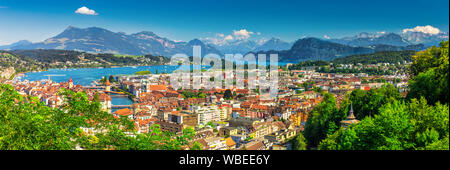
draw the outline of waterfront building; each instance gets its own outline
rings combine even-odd
[[[109,80],[107,78],[105,84],[106,88],[105,86],[105,91],[111,91],[111,84]]]
[[[111,99],[110,95],[104,93],[100,93],[98,94],[100,105],[101,103],[101,109],[104,111],[110,112],[112,107],[112,97]]]

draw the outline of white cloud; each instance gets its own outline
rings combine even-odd
[[[421,32],[426,34],[430,34],[434,35],[435,34],[439,34],[441,31],[437,28],[433,27],[429,25],[425,25],[427,26],[416,26],[415,28],[409,29],[403,29],[403,33],[412,32]]]
[[[75,13],[86,15],[97,15],[99,14],[95,12],[95,11],[84,6],[80,8],[75,11]]]
[[[331,38],[327,35],[324,35],[323,38],[325,39],[329,39]]]
[[[238,31],[235,30],[234,29],[233,34],[236,38],[237,39],[248,39],[252,33],[253,35],[254,33],[255,32],[247,31],[246,29],[242,29]]]
[[[229,35],[225,37],[224,40],[233,40],[233,36]]]
[[[235,40],[247,40],[253,34],[255,34],[255,33],[251,31],[247,31],[246,29],[243,29],[239,30],[233,30],[232,34],[217,33],[213,36],[202,38],[200,39],[208,43],[220,46],[225,45]],[[259,35],[262,33],[257,32],[256,34]]]

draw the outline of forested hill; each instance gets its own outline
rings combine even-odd
[[[319,60],[330,61],[342,57],[360,54],[370,54],[375,52],[386,51],[406,51],[410,50],[419,51],[425,49],[425,46],[421,44],[416,45],[400,46],[396,46],[386,45],[380,44],[367,47],[355,47],[327,41],[315,38],[305,38],[299,40],[295,42],[291,49],[287,50],[280,51],[276,51],[256,52],[259,53],[279,54],[279,61],[286,62],[296,62],[312,60]]]
[[[409,62],[412,61],[412,56],[417,52],[413,51],[409,50],[410,51],[382,51],[368,54],[364,54],[352,55],[340,58],[338,58],[328,62],[327,61],[319,60],[314,61],[310,60],[301,62],[293,65],[288,68],[292,70],[301,69],[305,67],[320,66],[325,66],[331,64],[329,63],[340,64],[355,64],[359,63],[364,64],[390,63],[396,64],[400,62],[401,64],[405,61]]]
[[[410,62],[411,60],[412,62],[412,56],[417,52],[415,51],[379,51],[381,52],[377,52],[369,54],[361,54],[348,56],[340,58],[338,58],[332,61],[332,63],[341,64],[358,64],[356,63],[367,64],[388,63],[396,63],[406,61]]]
[[[15,71],[19,72],[32,71],[36,71],[44,69],[45,66],[30,58],[22,55],[18,55],[7,51],[1,51],[0,49],[0,72],[4,69],[11,67],[14,67]]]
[[[15,67],[19,72],[30,71],[38,71],[53,68],[97,67],[125,66],[156,65],[161,65],[170,61],[170,59],[165,57],[148,55],[138,56],[126,55],[102,54],[95,54],[83,52],[67,50],[50,50],[39,49],[35,50],[22,50],[4,51],[0,51],[0,60],[6,62],[2,62],[2,67]]]

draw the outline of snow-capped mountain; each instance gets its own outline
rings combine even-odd
[[[411,43],[409,42],[401,36],[397,34],[393,33],[387,33],[383,32],[377,33],[372,33],[362,32],[355,36],[351,37],[346,37],[338,39],[329,39],[329,41],[338,43],[342,44],[356,47],[359,46],[369,46],[382,44],[387,45],[400,46],[404,46],[411,45]]]
[[[408,41],[409,42],[415,44],[424,44],[428,46],[437,45],[442,41],[447,40],[449,39],[449,35],[448,32],[442,32],[435,34],[429,34],[421,32],[404,32],[406,33],[402,33],[402,37]]]
[[[274,50],[286,50],[290,48],[291,48],[292,44],[284,41],[277,38],[270,38],[272,39],[266,41],[262,41],[242,40],[238,40],[230,42],[220,44],[216,45],[212,43],[208,43],[213,46],[217,49],[221,51],[226,54],[237,54],[235,53],[245,54],[249,52],[265,51]]]

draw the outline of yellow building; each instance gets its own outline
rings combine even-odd
[[[295,125],[293,126],[300,126],[301,124],[302,118],[301,120],[302,116],[302,113],[298,112],[294,114],[293,113],[290,117],[290,121]]]

